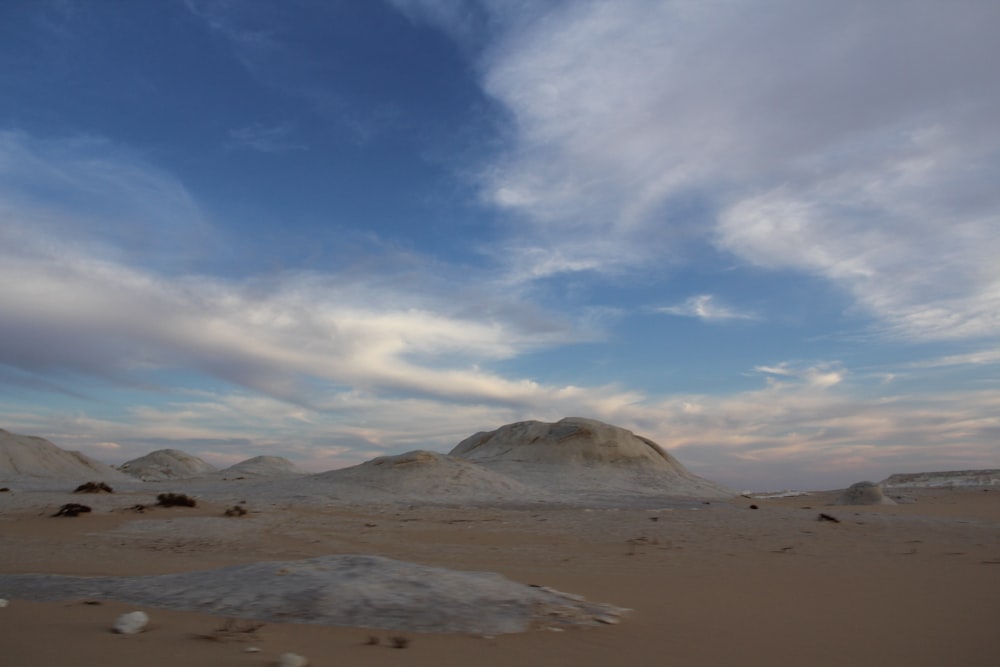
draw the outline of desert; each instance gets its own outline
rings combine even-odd
[[[258,457],[229,471],[206,468],[182,452],[168,452],[114,469],[38,438],[0,432],[0,611],[2,664],[19,665],[515,665],[572,664],[787,665],[995,665],[1000,651],[1000,472],[987,470],[900,476],[846,490],[749,494],[728,489],[692,474],[657,444],[617,427],[577,417],[550,424],[526,422],[471,436],[448,454],[418,451],[374,460],[353,468],[308,475],[284,459]],[[136,634],[111,631],[117,619],[141,610],[149,622]],[[112,492],[73,493],[86,482],[102,482]],[[76,516],[52,516],[71,503],[91,508]],[[167,494],[190,498],[194,506],[161,504]]]

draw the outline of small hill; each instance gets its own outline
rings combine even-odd
[[[540,499],[547,495],[543,490],[530,488],[519,482],[465,460],[435,452],[418,450],[398,455],[378,457],[356,466],[320,473],[309,478],[326,483],[342,498],[360,502],[425,502],[478,504],[494,502],[510,503],[527,502]]]
[[[450,454],[530,485],[558,492],[598,499],[628,496],[649,496],[704,498],[723,498],[735,495],[732,491],[695,475],[657,444],[628,430],[595,420],[573,417],[553,423],[529,421],[510,424],[493,431],[477,433],[458,444]]]
[[[229,479],[236,477],[247,477],[266,478],[289,477],[308,474],[286,458],[275,456],[257,456],[238,463],[222,470],[217,474]]]
[[[129,478],[108,465],[99,462],[79,452],[64,450],[44,438],[33,436],[16,434],[0,429],[0,480],[15,480],[25,478],[78,480],[83,481],[125,481]]]
[[[129,461],[118,467],[122,472],[144,481],[156,481],[193,478],[202,477],[216,471],[215,467],[201,459],[182,451],[173,449],[165,449],[152,452],[144,456]]]

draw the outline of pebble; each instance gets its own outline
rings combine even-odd
[[[145,629],[149,622],[149,618],[147,614],[141,611],[135,611],[119,616],[112,628],[115,633],[124,634],[136,634],[141,632]]]

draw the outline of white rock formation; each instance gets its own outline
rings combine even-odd
[[[134,604],[193,611],[227,617],[425,632],[459,632],[483,635],[522,632],[531,628],[589,626],[609,623],[627,611],[612,605],[589,602],[579,596],[519,583],[494,573],[461,571],[420,565],[375,556],[335,555],[296,561],[255,563],[205,571],[134,577],[84,577],[37,574],[0,574],[0,589],[17,598],[45,601],[79,598],[114,599]]]
[[[122,634],[137,634],[143,631],[147,626],[149,622],[149,618],[147,614],[141,611],[136,611],[123,614],[116,620],[112,628],[115,633]]]
[[[836,505],[896,505],[895,501],[884,495],[881,485],[868,481],[862,481],[852,485],[831,504]]]
[[[226,479],[232,479],[236,477],[253,478],[267,478],[290,477],[308,474],[303,470],[299,468],[289,460],[283,457],[273,456],[258,456],[240,462],[222,470],[218,474]]]
[[[182,451],[173,449],[164,449],[152,452],[144,456],[129,461],[119,466],[120,470],[136,478],[146,481],[153,481],[200,478],[216,471],[215,467],[201,459]]]
[[[725,498],[734,496],[735,492],[693,474],[657,444],[630,431],[595,420],[580,418],[567,418],[554,423],[530,421],[511,424],[490,432],[480,432],[459,443],[449,454],[469,461],[527,484],[563,494],[580,494],[597,499],[630,496],[649,496],[707,498]]]
[[[0,429],[0,480],[15,480],[28,478],[45,479],[57,479],[87,481],[125,481],[131,479],[110,466],[99,462],[79,452],[63,450],[48,440],[36,436],[20,435]]]

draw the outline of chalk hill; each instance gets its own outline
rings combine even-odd
[[[571,417],[552,423],[529,421],[510,424],[489,432],[480,432],[462,441],[450,452],[451,456],[464,459],[529,485],[560,493],[583,496],[596,499],[635,496],[656,496],[706,498],[722,498],[734,496],[734,492],[691,473],[675,458],[654,442],[623,428],[590,419]]]
[[[186,479],[201,477],[216,471],[215,467],[201,459],[182,451],[173,449],[163,449],[154,451],[141,457],[129,461],[121,465],[119,469],[135,478],[145,481],[152,481]]]
[[[42,437],[15,434],[0,428],[0,479],[9,480],[24,478],[57,479],[88,481],[122,481],[130,479],[106,464],[101,463],[79,452],[64,450]]]

